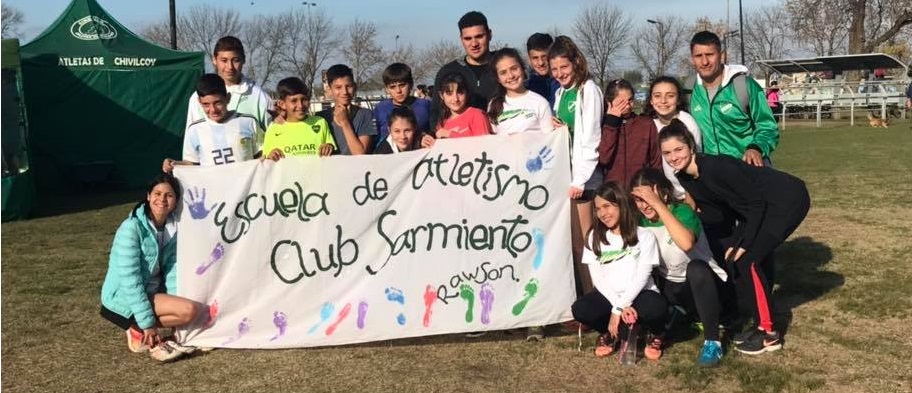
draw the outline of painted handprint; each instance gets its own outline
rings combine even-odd
[[[202,191],[195,187],[187,190],[187,197],[184,199],[189,209],[191,217],[196,220],[205,219],[211,211],[215,208],[216,204],[213,205],[207,209],[205,200],[206,196],[206,191],[205,187]]]
[[[287,327],[287,317],[285,313],[279,311],[275,311],[274,314],[273,322],[275,326],[278,330],[277,333],[268,341],[274,341],[281,337],[285,334]]]
[[[550,165],[554,157],[552,149],[547,146],[543,146],[538,153],[529,158],[526,162],[526,168],[529,173],[534,173],[546,168],[550,168]]]
[[[196,268],[196,275],[202,275],[213,265],[224,257],[225,249],[221,243],[217,243],[211,252],[208,263],[202,264]]]

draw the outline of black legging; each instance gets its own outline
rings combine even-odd
[[[719,293],[722,292],[720,287],[724,284],[706,262],[701,260],[691,260],[688,265],[686,273],[686,281],[682,283],[674,282],[658,277],[657,281],[661,291],[671,304],[683,306],[689,315],[698,315],[704,327],[704,340],[719,341],[719,319],[721,307]]]
[[[613,306],[598,290],[594,290],[575,301],[572,306],[572,310],[575,320],[603,334],[606,333]],[[634,300],[632,306],[637,312],[637,323],[646,328],[658,337],[664,335],[664,326],[667,315],[667,301],[663,296],[656,292],[649,290],[642,290]],[[619,326],[619,337],[626,337],[627,325],[622,320]]]

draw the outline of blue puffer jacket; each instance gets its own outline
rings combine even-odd
[[[110,254],[108,271],[102,287],[101,302],[104,307],[126,318],[134,317],[139,328],[144,329],[154,327],[156,320],[153,307],[146,292],[146,288],[157,265],[161,261],[161,271],[167,293],[176,293],[176,236],[172,237],[165,246],[160,260],[155,229],[146,217],[143,206],[138,206],[120,226],[116,232]]]

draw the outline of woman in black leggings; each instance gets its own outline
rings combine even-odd
[[[773,326],[772,285],[764,273],[763,264],[769,262],[767,258],[800,224],[806,216],[810,206],[810,198],[803,181],[786,173],[766,167],[753,167],[731,157],[696,154],[693,138],[681,121],[674,121],[660,132],[659,140],[664,159],[674,169],[681,184],[694,200],[701,214],[712,212],[734,218],[738,221],[729,238],[719,240],[723,245],[726,264],[733,277],[739,302],[741,316],[752,316],[758,326],[736,342],[736,350],[746,354],[756,354],[781,349],[781,338]]]

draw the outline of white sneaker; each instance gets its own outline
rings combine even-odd
[[[185,355],[189,355],[198,351],[200,349],[194,346],[187,346],[180,344],[175,341],[171,340],[167,340],[162,343],[168,346],[172,349]]]
[[[163,342],[158,345],[149,351],[151,357],[156,360],[160,362],[165,363],[173,361],[185,355],[183,353],[175,349],[169,345],[165,342]]]

